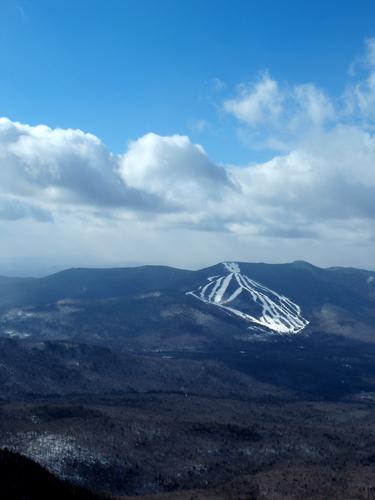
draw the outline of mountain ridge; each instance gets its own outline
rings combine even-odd
[[[371,273],[375,275],[375,270],[367,269],[359,267],[347,266],[330,266],[324,267],[316,265],[304,260],[297,259],[292,261],[284,262],[271,263],[263,261],[258,261],[226,260],[217,262],[211,265],[202,267],[197,269],[184,268],[162,264],[147,264],[132,266],[111,266],[107,267],[95,266],[74,266],[65,268],[55,272],[46,274],[42,276],[14,276],[10,274],[0,274],[0,279],[21,280],[41,280],[69,272],[84,271],[99,271],[99,272],[124,270],[145,269],[155,268],[162,269],[170,269],[183,272],[200,272],[208,270],[224,264],[226,262],[235,262],[239,264],[275,267],[291,266],[311,268],[317,269],[325,271],[330,270],[339,270],[362,271],[367,273]]]
[[[375,342],[374,330],[375,324],[375,272],[359,270],[333,270],[320,268],[301,261],[286,264],[244,263],[221,263],[195,271],[163,266],[148,266],[121,268],[73,268],[41,278],[0,278],[0,336],[14,335],[69,339],[73,337],[86,342],[89,328],[96,340],[104,342],[105,337],[125,345],[131,337],[138,346],[141,339],[148,344],[153,337],[152,345],[171,346],[170,339],[179,345],[184,335],[188,335],[190,344],[198,346],[203,342],[210,343],[217,339],[243,338],[243,341],[257,338],[258,332],[248,330],[249,320],[267,335],[271,333],[286,334],[317,331],[349,336]],[[202,287],[209,295],[199,292],[201,304],[190,294]],[[228,270],[228,265],[240,268],[241,276]],[[219,297],[213,288],[217,285],[217,289],[230,295]],[[213,277],[217,284],[208,284]],[[215,292],[210,299],[210,290]],[[226,279],[219,276],[228,275]]]

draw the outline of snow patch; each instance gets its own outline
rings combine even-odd
[[[234,273],[240,273],[240,269],[238,264],[233,262],[227,262],[223,264],[224,266],[229,272]]]

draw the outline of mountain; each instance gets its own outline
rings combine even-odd
[[[114,269],[70,269],[42,278],[0,278],[0,447],[17,452],[48,470],[47,477],[41,470],[34,472],[46,489],[56,478],[97,491],[118,496],[159,494],[156,498],[308,498],[306,491],[314,492],[311,498],[371,498],[375,489],[374,459],[375,427],[375,272],[343,268],[322,269],[303,261],[276,265],[227,261],[195,272],[160,266]],[[0,469],[7,475],[7,461],[17,473],[19,457],[6,456],[2,466],[0,452]],[[34,491],[34,483],[25,482],[26,496]],[[27,479],[34,463],[25,462]]]
[[[0,278],[0,331],[3,336],[24,338],[59,339],[95,342],[136,349],[186,347],[197,348],[203,344],[241,338],[245,341],[274,334],[309,334],[315,331],[342,335],[371,342],[375,342],[375,272],[341,268],[322,269],[303,262],[276,265],[243,263],[222,263],[196,272],[159,266],[113,269],[71,269],[40,279]]]
[[[159,287],[164,289],[174,285],[180,279],[190,274],[191,272],[162,266],[146,266],[137,268],[91,269],[70,269],[42,278],[16,278],[0,277],[0,307],[3,308],[15,306],[38,305],[54,302],[65,298],[76,299],[100,299],[112,297],[120,297],[155,289]]]

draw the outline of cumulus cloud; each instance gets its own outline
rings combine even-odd
[[[90,247],[103,262],[109,255],[119,263],[124,251],[128,260],[155,261],[156,247],[159,262],[181,265],[196,261],[208,263],[229,258],[265,260],[319,257],[315,262],[326,263],[330,252],[330,264],[339,264],[335,256],[345,253],[345,263],[355,264],[356,255],[374,267],[372,247],[375,235],[375,139],[370,120],[372,106],[371,87],[375,72],[375,41],[368,41],[366,55],[367,73],[361,80],[347,87],[341,99],[352,100],[352,112],[338,113],[338,106],[323,90],[312,84],[280,85],[265,72],[255,84],[239,88],[235,97],[224,102],[224,108],[249,130],[261,129],[270,142],[276,131],[284,128],[294,138],[289,149],[265,162],[246,166],[218,165],[210,158],[202,146],[181,135],[161,136],[151,132],[131,142],[122,154],[113,154],[97,137],[79,130],[53,129],[46,126],[31,126],[0,118],[0,233],[7,240],[10,253],[26,238],[33,243],[36,254],[53,235],[54,251],[68,254],[78,244],[75,255],[88,255]]]
[[[262,145],[270,149],[283,150],[287,141],[288,147],[291,138],[295,139],[310,129],[319,128],[335,120],[336,114],[334,103],[324,91],[312,83],[293,85],[282,85],[271,77],[268,72],[264,72],[255,83],[238,85],[235,96],[224,101],[222,106],[225,112],[233,116],[241,123],[247,126],[253,136],[253,131],[263,135]],[[245,139],[243,131],[241,135]]]
[[[126,183],[119,170],[120,158],[110,152],[96,136],[79,130],[61,129],[52,129],[44,125],[32,126],[11,121],[6,118],[0,118],[0,193],[21,197],[25,199],[37,199],[44,203],[61,206],[75,204],[95,207],[126,208],[133,210],[165,211],[164,200],[153,195],[151,190],[136,189]],[[38,213],[29,209],[28,214]]]
[[[0,117],[0,175],[1,217],[15,220],[24,217],[31,217],[41,221],[51,220],[53,210],[70,210],[75,206],[87,211],[107,216],[116,213],[129,218],[144,217],[141,213],[165,214],[183,211],[191,213],[201,211],[206,204],[217,199],[227,191],[235,189],[224,168],[213,163],[200,145],[193,144],[188,137],[177,135],[164,137],[150,133],[130,143],[126,152],[121,155],[113,155],[96,136],[79,130],[53,129],[43,125],[32,126],[11,121]]]
[[[203,231],[226,232],[244,235],[293,239],[317,237],[339,221],[361,221],[368,224],[368,236],[373,235],[371,229],[375,216],[375,138],[371,133],[356,126],[339,124],[327,131],[319,129],[305,137],[293,151],[260,164],[245,167],[216,165],[201,146],[192,143],[188,137],[176,135],[165,137],[150,133],[130,143],[126,152],[118,156],[111,154],[98,138],[80,131],[64,130],[16,124],[3,119],[0,137],[0,219],[15,221],[24,218],[33,218],[39,222],[49,222],[61,219],[61,214],[74,213],[75,217],[89,220],[91,224],[108,223],[108,217],[113,217],[120,223],[127,224],[136,222],[161,228],[186,228]],[[342,234],[347,239],[347,228],[343,227]]]
[[[243,196],[252,201],[254,205],[263,209],[263,213],[274,218],[281,224],[285,222],[308,226],[321,222],[334,224],[335,220],[357,217],[374,220],[375,214],[375,137],[368,133],[355,127],[339,126],[328,132],[321,132],[309,137],[297,149],[286,155],[276,157],[265,163],[241,169],[232,169],[233,174],[240,185]]]
[[[52,129],[43,125],[33,127],[28,125],[13,122],[5,118],[0,118],[0,190],[7,193],[25,196],[39,196],[51,201],[64,201],[114,205],[126,202],[126,192],[115,172],[116,162],[114,157],[96,136],[77,130]]]
[[[120,159],[120,173],[127,186],[156,196],[172,206],[189,208],[192,212],[199,205],[213,199],[216,200],[225,195],[225,190],[233,188],[225,169],[213,163],[200,145],[193,144],[188,137],[178,135],[163,137],[153,133],[149,133],[137,140],[130,143],[128,150]]]

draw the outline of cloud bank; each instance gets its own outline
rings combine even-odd
[[[349,83],[339,98],[333,99],[313,83],[282,85],[265,72],[253,83],[239,85],[231,97],[222,102],[222,109],[234,118],[245,133],[257,133],[265,147],[275,149],[275,155],[267,162],[242,166],[216,164],[208,155],[202,146],[181,135],[162,136],[151,132],[130,143],[122,154],[113,154],[97,136],[79,130],[53,129],[43,125],[34,126],[18,123],[5,118],[0,118],[0,226],[3,242],[2,258],[9,258],[24,241],[35,254],[44,253],[49,234],[56,241],[49,244],[52,252],[74,256],[81,255],[88,259],[89,247],[100,261],[107,256],[110,263],[139,258],[143,261],[164,260],[172,264],[191,265],[229,258],[276,260],[292,258],[311,258],[319,263],[332,262],[352,263],[365,250],[367,267],[375,267],[370,256],[375,237],[375,138],[371,120],[375,117],[375,39],[367,40],[360,78]],[[329,249],[330,257],[324,256],[324,248]]]

